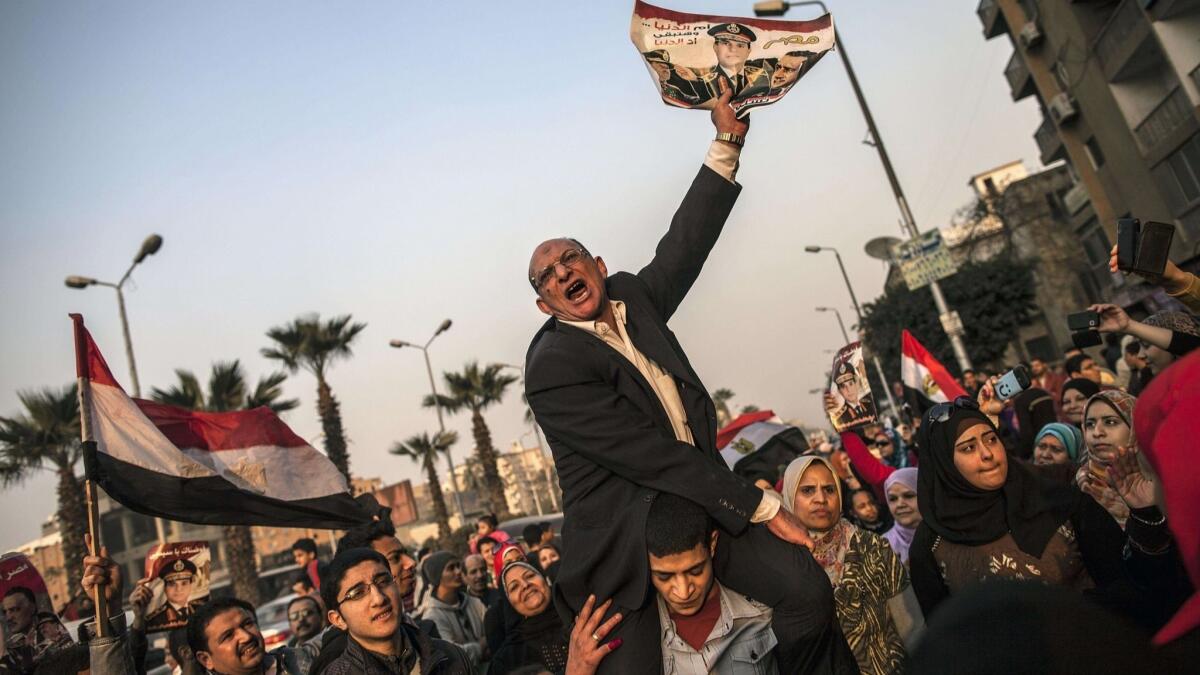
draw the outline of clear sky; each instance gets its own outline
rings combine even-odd
[[[68,311],[81,311],[119,379],[129,384],[115,299],[109,288],[67,289],[62,278],[73,273],[115,281],[150,232],[164,236],[163,249],[136,271],[126,296],[142,387],[170,385],[176,367],[206,373],[213,360],[240,358],[253,378],[276,367],[258,355],[268,328],[307,312],[348,313],[367,324],[351,359],[334,367],[329,380],[342,405],[355,474],[420,480],[417,465],[386,452],[393,441],[437,427],[434,412],[418,407],[428,385],[419,352],[388,348],[389,338],[424,342],[444,317],[455,323],[433,346],[434,369],[460,368],[467,359],[519,363],[541,319],[524,276],[530,251],[544,237],[573,234],[618,270],[643,266],[702,160],[713,132],[706,113],[663,106],[628,36],[632,2],[352,3],[0,2],[0,316],[0,415],[18,413],[17,390],[68,384],[74,376]],[[707,268],[672,324],[708,388],[733,388],[736,405],[753,403],[789,418],[820,420],[816,388],[840,339],[833,316],[813,313],[814,305],[836,304],[850,321],[853,312],[832,256],[803,253],[806,243],[839,247],[863,302],[880,293],[885,269],[861,250],[870,237],[899,234],[897,209],[840,62],[831,53],[778,104],[755,112],[738,179],[745,189]],[[1005,40],[984,41],[973,4],[959,0],[829,1],[921,228],[943,225],[969,197],[968,176],[1016,158],[1037,167],[1035,104],[1012,103],[1002,71],[1012,49]],[[45,472],[0,495],[0,551],[30,540],[55,504],[53,475]],[[302,372],[284,385],[303,404],[285,418],[320,448],[314,379]],[[486,417],[502,450],[525,432],[518,390]],[[674,10],[749,15],[750,1],[691,0]],[[471,451],[469,418],[449,418],[461,435],[456,457]]]

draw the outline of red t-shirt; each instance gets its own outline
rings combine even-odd
[[[670,612],[669,616],[674,623],[677,635],[698,652],[702,649],[721,614],[721,606],[719,590],[715,582],[707,599],[698,612],[690,616],[685,616]]]

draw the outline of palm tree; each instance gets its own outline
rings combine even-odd
[[[302,368],[312,373],[317,379],[317,407],[323,430],[326,454],[349,482],[350,478],[347,445],[338,404],[327,381],[328,370],[335,361],[352,355],[350,344],[365,327],[366,323],[352,323],[350,315],[337,316],[322,322],[317,314],[295,318],[291,323],[271,328],[266,334],[275,343],[274,347],[263,348],[261,352],[264,357],[281,361],[292,374]]]
[[[717,414],[719,428],[726,426],[732,421],[732,416],[729,408],[728,403],[735,395],[733,391],[727,388],[720,388],[711,395]]]
[[[425,471],[434,508],[438,529],[439,546],[445,549],[451,542],[451,530],[449,522],[449,515],[441,485],[435,466],[437,454],[447,452],[458,439],[456,432],[450,431],[439,435],[432,439],[425,432],[412,436],[405,441],[395,443],[390,450],[391,454],[408,457],[421,464]]]
[[[87,515],[82,481],[75,474],[75,469],[82,456],[82,445],[80,441],[80,417],[77,386],[72,384],[59,389],[47,388],[37,391],[27,391],[17,393],[25,411],[13,417],[0,417],[0,486],[7,487],[21,483],[37,469],[52,469],[58,477],[58,502],[57,517],[60,529],[65,570],[69,590],[78,588],[82,572],[82,561],[85,551],[83,538]]]
[[[513,375],[502,374],[503,365],[491,364],[481,370],[477,361],[466,363],[462,373],[447,372],[443,373],[449,395],[438,395],[438,403],[451,415],[462,410],[470,410],[472,418],[472,431],[476,448],[476,454],[483,471],[489,509],[493,513],[500,515],[509,513],[503,485],[497,467],[497,452],[493,446],[490,431],[481,413],[492,404],[500,402],[507,388],[519,379]],[[424,407],[432,407],[436,404],[431,394],[424,398]]]
[[[151,398],[159,402],[190,409],[216,412],[248,409],[265,406],[278,413],[293,409],[300,403],[295,399],[280,399],[283,394],[281,386],[287,375],[281,373],[273,373],[259,380],[254,391],[248,394],[245,375],[238,360],[213,363],[205,392],[196,376],[189,371],[179,369],[175,371],[178,382],[167,390],[152,388]],[[232,525],[223,527],[231,585],[234,595],[253,604],[258,604],[261,600],[258,590],[253,533],[249,526]]]

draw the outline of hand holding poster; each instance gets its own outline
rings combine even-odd
[[[730,105],[740,118],[748,114],[751,108],[770,104],[782,98],[836,43],[831,15],[827,14],[811,21],[783,21],[691,14],[664,9],[639,1],[635,2],[631,26],[632,41],[643,57],[664,102],[677,107],[711,109],[720,95],[720,80],[724,79],[734,93]]]
[[[5,663],[16,664],[21,668],[30,671],[43,659],[51,653],[71,645],[73,641],[54,611],[44,580],[35,566],[24,554],[11,553],[0,557],[0,596],[3,600],[5,627],[5,644],[4,655]]]
[[[148,551],[145,563],[146,579],[141,582],[148,584],[152,595],[146,610],[146,632],[155,632],[184,627],[195,609],[206,602],[209,594],[210,576],[210,551],[207,542],[198,541],[158,544]]]
[[[861,342],[854,342],[837,351],[833,364],[830,394],[835,404],[827,411],[835,430],[839,432],[874,422],[876,418],[876,411],[864,365]]]

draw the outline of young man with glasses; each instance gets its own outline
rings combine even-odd
[[[609,637],[622,640],[622,647],[600,662],[600,673],[652,673],[662,665],[659,617],[652,598],[644,532],[651,503],[659,492],[676,494],[700,505],[725,532],[719,539],[715,557],[715,575],[725,586],[773,607],[781,672],[840,672],[857,668],[835,619],[831,583],[805,547],[812,543],[800,522],[784,508],[778,495],[734,474],[716,451],[716,409],[667,322],[688,294],[721,232],[741,189],[734,179],[749,120],[738,120],[729,104],[733,94],[725,78],[720,79],[722,94],[710,115],[717,132],[704,162],[649,264],[636,274],[621,272],[609,275],[605,262],[573,238],[550,239],[535,247],[526,272],[540,310],[551,317],[533,338],[526,360],[526,391],[531,408],[550,441],[566,505],[562,567],[554,587],[556,608],[566,625],[573,621],[592,593],[600,601],[612,599],[604,620],[619,612],[624,618]]]
[[[327,567],[322,585],[322,598],[327,607],[327,618],[331,624],[349,635],[345,650],[322,671],[323,675],[379,675],[417,672],[428,675],[465,675],[474,672],[463,651],[453,644],[425,636],[403,614],[399,590],[385,558],[376,551],[366,548],[354,548],[339,552]]]

